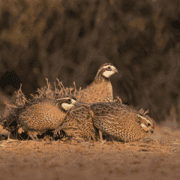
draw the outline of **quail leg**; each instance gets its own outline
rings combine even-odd
[[[65,127],[64,123],[63,125],[57,128],[53,131],[54,134],[58,132],[64,128]]]
[[[102,144],[103,144],[107,141],[105,140],[103,140],[102,131],[99,130],[100,142]]]
[[[124,139],[124,144],[126,144],[126,135]]]
[[[10,141],[11,140],[10,136],[10,132],[8,132],[8,136],[7,140]]]
[[[14,139],[12,139],[10,137],[11,132],[8,132],[8,135],[7,142],[18,141]]]
[[[40,142],[41,141],[37,139],[37,133],[36,132],[32,132],[28,131],[28,137],[29,135],[28,140],[29,138],[29,137],[33,140]]]
[[[78,137],[72,137],[71,140],[77,141],[79,143],[85,142],[86,141],[82,138]]]
[[[59,131],[53,131],[54,135],[53,133],[53,137],[55,137],[61,134],[61,132]]]
[[[28,138],[29,140],[29,137],[33,140],[37,140],[30,134],[27,135],[29,136]]]

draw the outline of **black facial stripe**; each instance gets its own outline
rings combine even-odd
[[[66,103],[67,102],[69,104],[71,104],[71,99],[67,99]]]
[[[65,98],[63,99],[64,98],[60,99],[57,101],[59,105],[63,104],[64,103],[71,104],[72,102],[71,98]]]
[[[106,70],[111,71],[113,69],[109,66]]]

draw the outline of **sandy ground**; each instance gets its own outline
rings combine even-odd
[[[47,179],[60,180],[71,179],[69,180],[82,179],[84,180],[89,179],[109,180],[114,179],[132,179],[161,180],[180,179],[180,129],[175,129],[173,130],[165,126],[158,126],[155,130],[154,134],[138,142],[127,143],[106,141],[103,145],[96,141],[95,143],[89,142],[80,142],[72,140],[70,141],[43,141],[39,142],[31,140],[19,141],[20,140],[14,141],[0,140],[0,179],[16,179],[20,180],[41,179],[45,180]]]

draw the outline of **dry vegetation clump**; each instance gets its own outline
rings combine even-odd
[[[74,84],[74,88],[72,87],[64,87],[63,83],[58,80],[60,79],[56,79],[57,81],[57,86],[55,81],[54,83],[54,88],[56,89],[52,90],[52,85],[51,87],[50,81],[49,83],[47,78],[46,77],[47,85],[37,90],[37,93],[39,94],[31,95],[33,98],[43,98],[54,99],[54,100],[65,96],[68,95],[73,95],[73,92],[77,91],[75,85],[75,81]]]

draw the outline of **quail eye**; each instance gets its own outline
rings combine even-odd
[[[71,99],[67,99],[67,103],[70,104],[71,104]]]
[[[110,66],[106,69],[109,71],[111,71],[112,70]]]
[[[150,126],[152,124],[149,123],[146,125]]]

